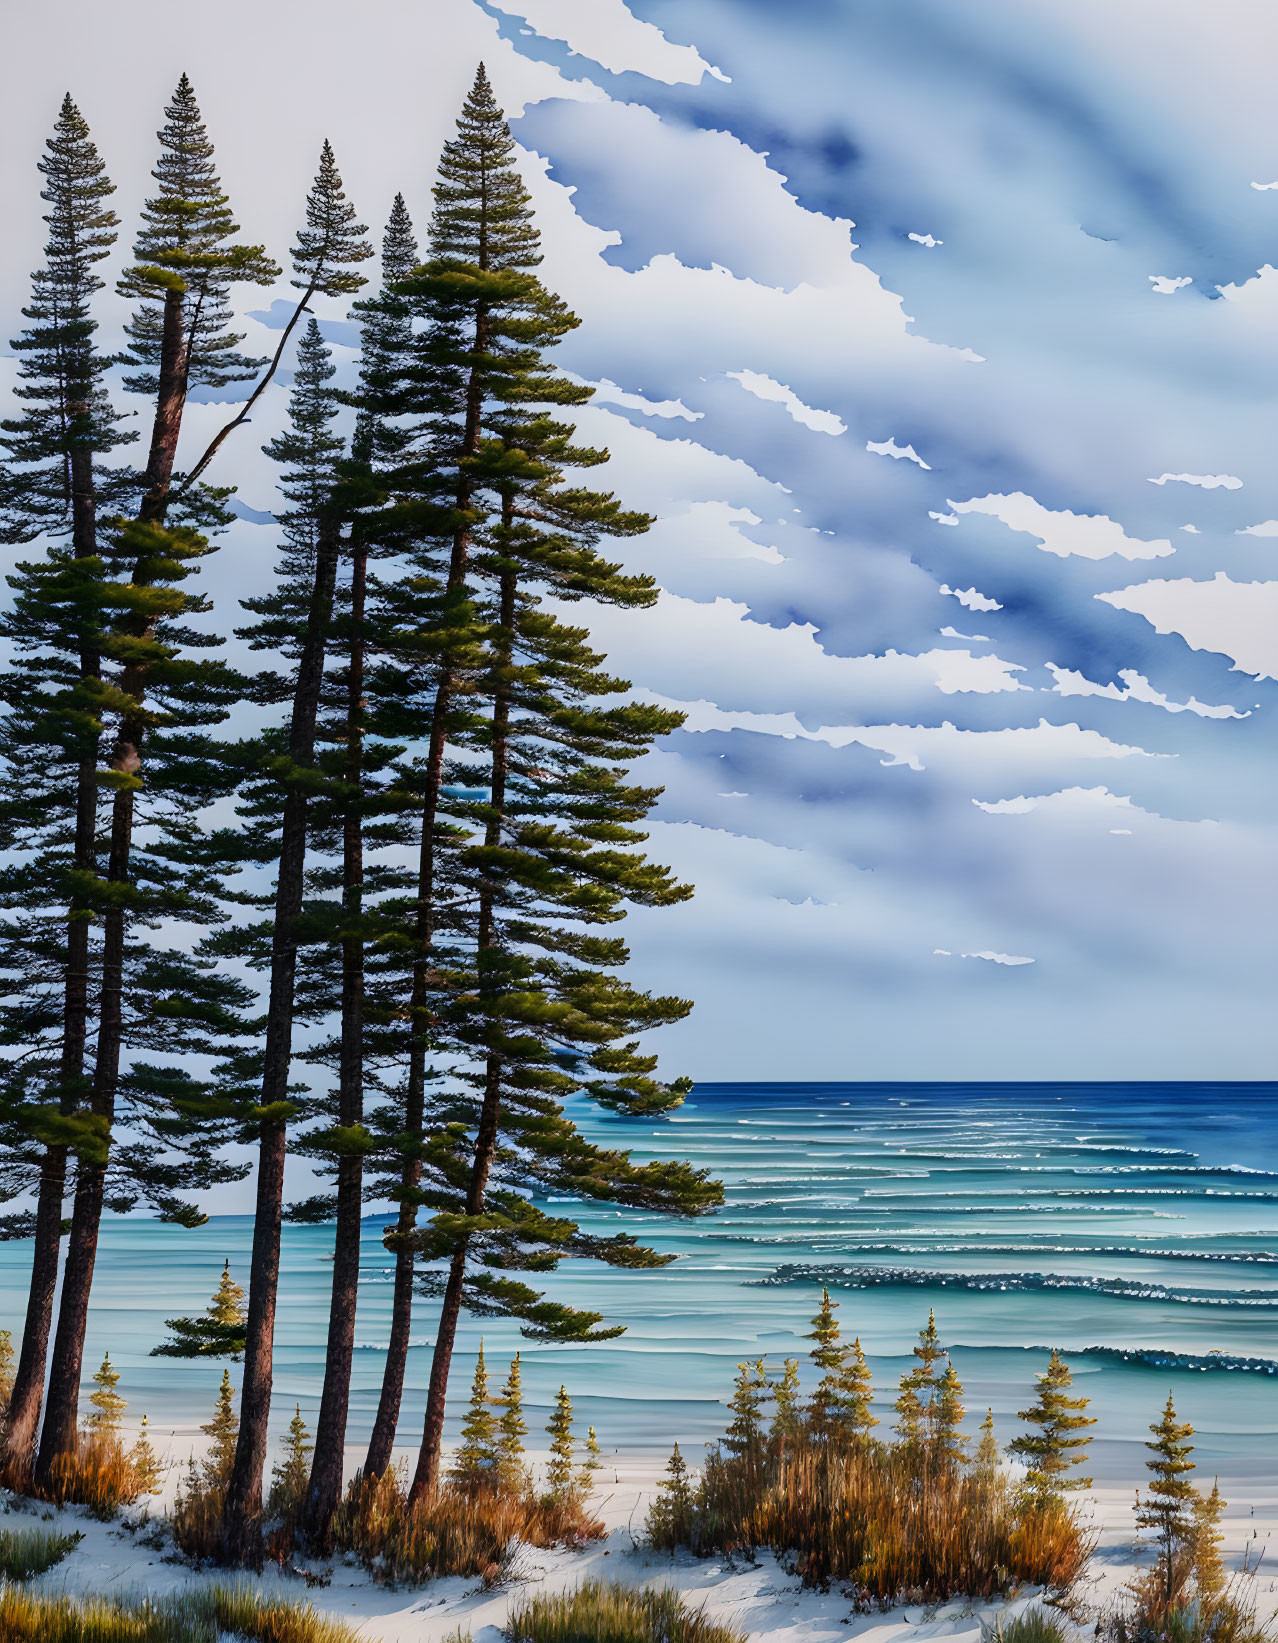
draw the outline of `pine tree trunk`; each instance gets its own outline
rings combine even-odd
[[[222,1557],[232,1563],[254,1562],[260,1557],[260,1520],[273,1374],[273,1341],[280,1255],[287,1114],[298,940],[296,926],[303,905],[307,828],[307,799],[304,789],[290,785],[284,802],[273,928],[261,1106],[265,1116],[261,1130],[239,1434],[224,1510]],[[307,633],[299,665],[290,728],[289,757],[297,769],[313,768],[315,733],[333,605],[341,526],[334,514],[321,520]]]
[[[56,1461],[76,1449],[79,1392],[87,1318],[103,1204],[108,1154],[118,1085],[121,1042],[125,911],[114,906],[105,915],[96,1061],[89,1109],[100,1130],[94,1155],[79,1154],[76,1188],[49,1379],[49,1392],[35,1475],[37,1488],[49,1486]],[[113,813],[108,878],[113,884],[126,882],[131,842],[133,808],[131,791],[117,794]]]
[[[337,1207],[334,1264],[325,1372],[306,1505],[302,1520],[303,1531],[313,1548],[327,1552],[331,1549],[331,1521],[341,1496],[359,1279],[363,1170],[362,1153],[345,1151],[338,1158]],[[363,908],[363,830],[362,826],[364,646],[363,632],[367,570],[367,547],[356,541],[352,566],[345,778],[349,793],[343,821],[343,911],[349,926],[342,939],[342,982],[338,1122],[343,1128],[360,1125],[363,1117],[364,943],[360,924]]]
[[[39,1421],[57,1281],[68,1158],[66,1145],[46,1148],[39,1185],[31,1278],[19,1360],[4,1426],[0,1471],[19,1481],[32,1463]],[[62,1044],[59,1068],[59,1106],[64,1115],[73,1112],[82,1100],[87,1036],[90,926],[88,914],[73,897],[68,910]],[[73,860],[77,872],[91,874],[96,866],[97,748],[96,742],[80,758],[77,775]],[[70,456],[72,542],[76,558],[87,559],[96,552],[96,504],[91,451],[77,447]],[[78,671],[81,682],[100,677],[100,658],[95,648],[82,645]]]
[[[440,1473],[447,1386],[464,1288],[467,1245],[465,1238],[451,1259],[434,1346],[422,1442],[410,1495],[412,1503],[430,1494],[437,1485]],[[495,670],[489,810],[484,843],[491,849],[501,841],[509,757],[510,671],[515,613],[515,571],[509,568],[501,573],[500,630]],[[482,1214],[487,1183],[498,1142],[502,1087],[502,1059],[492,1051],[486,1058],[484,1093],[476,1136],[467,1204],[468,1215]],[[486,874],[481,881],[478,935],[481,989],[483,984],[483,955],[496,946],[494,887]],[[507,503],[502,523],[511,525]]]

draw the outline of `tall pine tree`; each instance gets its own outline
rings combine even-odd
[[[102,676],[102,637],[114,614],[99,536],[99,496],[114,493],[103,459],[133,438],[111,406],[102,378],[111,362],[98,348],[91,300],[103,285],[95,266],[110,253],[119,224],[108,202],[114,190],[80,111],[67,95],[40,163],[48,231],[44,266],[33,275],[26,330],[14,341],[23,414],[0,425],[0,440],[10,459],[1,476],[2,538],[9,543],[45,539],[42,559],[19,563],[9,580],[16,599],[1,628],[13,651],[3,677],[0,755],[7,776],[0,804],[0,827],[15,854],[0,873],[0,963],[7,1002],[0,1018],[0,1042],[18,1053],[6,1062],[0,1104],[6,1144],[3,1195],[35,1188],[34,1246],[25,1324],[3,1441],[3,1471],[19,1477],[30,1462],[40,1411],[56,1284],[69,1153],[85,1137],[86,1061],[92,1000],[92,928],[101,907],[97,831],[99,745],[109,697]]]
[[[440,166],[428,262],[401,287],[424,302],[423,360],[444,408],[428,420],[429,471],[455,505],[446,588],[458,612],[482,611],[485,634],[477,670],[465,681],[483,709],[460,728],[450,708],[464,669],[443,652],[430,731],[422,838],[435,835],[445,739],[472,753],[456,774],[487,797],[471,808],[476,840],[461,855],[474,897],[474,960],[441,1011],[475,1064],[456,1137],[469,1179],[420,1240],[424,1254],[447,1257],[414,1498],[437,1480],[448,1367],[463,1302],[517,1314],[531,1333],[601,1339],[597,1317],[545,1302],[534,1288],[491,1270],[545,1269],[566,1254],[590,1253],[629,1267],[659,1261],[628,1238],[584,1239],[572,1221],[547,1216],[530,1203],[526,1188],[695,1214],[719,1202],[720,1189],[686,1165],[633,1167],[627,1155],[588,1146],[564,1112],[563,1099],[579,1090],[614,1111],[661,1112],[681,1101],[684,1087],[658,1084],[634,1034],[686,1014],[684,1001],[639,994],[611,972],[626,962],[625,944],[596,930],[621,918],[629,904],[664,905],[689,893],[635,849],[645,837],[637,828],[657,793],[626,784],[627,764],[678,723],[678,716],[630,702],[599,706],[628,687],[607,673],[584,632],[551,615],[545,597],[644,606],[656,597],[651,579],[625,575],[596,549],[602,536],[641,533],[650,521],[622,510],[612,496],[568,484],[562,471],[603,463],[608,453],[573,445],[571,426],[553,419],[548,407],[582,403],[591,391],[557,374],[545,355],[578,321],[537,279],[538,240],[507,126],[481,67]],[[499,1153],[511,1161],[492,1179]]]
[[[336,452],[323,448],[328,440],[325,396],[319,384],[313,384],[310,415],[319,420],[316,449],[306,453],[307,428],[295,425],[301,471],[291,516],[306,540],[301,545],[305,627],[292,629],[297,658],[287,743],[270,765],[283,794],[269,965],[270,975],[260,1097],[255,1116],[258,1139],[258,1173],[239,1443],[226,1501],[224,1555],[236,1562],[253,1555],[258,1545],[271,1392],[274,1329],[283,1205],[283,1181],[288,1122],[294,1111],[289,1100],[300,919],[305,891],[308,803],[315,780],[316,728],[331,637],[343,518],[336,490]],[[306,296],[318,289],[347,294],[365,283],[353,266],[371,255],[326,148],[308,204],[307,223],[292,250],[295,280]],[[314,355],[323,347],[312,319],[306,342]],[[330,1403],[328,1426],[345,1414]],[[349,1287],[349,1261],[340,1280]],[[292,463],[288,449],[276,453]]]

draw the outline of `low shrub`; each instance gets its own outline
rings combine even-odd
[[[789,1561],[808,1583],[846,1582],[865,1600],[942,1601],[957,1595],[988,1598],[1024,1583],[1065,1590],[1078,1578],[1092,1548],[1074,1510],[1059,1497],[1027,1498],[1010,1489],[1001,1475],[985,1476],[963,1466],[921,1466],[915,1453],[869,1441],[841,1448],[800,1433],[773,1455],[733,1456],[711,1449],[700,1482],[673,1505],[670,1490],[648,1517],[648,1537],[654,1546],[669,1549],[683,1543],[699,1554],[751,1552],[763,1546]]]
[[[127,1449],[115,1433],[96,1434],[83,1432],[75,1450],[56,1458],[48,1485],[39,1487],[29,1478],[10,1485],[18,1492],[30,1494],[58,1505],[75,1504],[86,1506],[97,1518],[111,1518],[123,1506],[134,1502],[152,1487],[145,1468],[139,1466],[136,1449]]]
[[[0,1530],[0,1579],[23,1581],[40,1575],[66,1557],[83,1538],[79,1533],[59,1534],[39,1529]]]
[[[0,1586],[0,1637],[7,1643],[216,1643],[226,1633],[250,1643],[355,1643],[355,1635],[345,1624],[305,1606],[264,1598],[244,1589],[215,1590],[162,1599],[109,1600],[35,1596],[11,1586]]]
[[[588,1582],[569,1594],[537,1595],[510,1614],[503,1633],[510,1643],[746,1643],[746,1633],[711,1621],[700,1610],[689,1609],[676,1591],[651,1588],[631,1588],[618,1583]]]
[[[335,1545],[356,1555],[376,1578],[388,1583],[417,1582],[444,1575],[480,1576],[491,1582],[501,1575],[511,1543],[517,1540],[537,1547],[576,1546],[603,1535],[603,1524],[590,1513],[581,1494],[573,1493],[556,1500],[528,1490],[469,1491],[444,1484],[429,1498],[410,1506],[403,1471],[388,1471],[377,1480],[356,1475],[334,1519]]]

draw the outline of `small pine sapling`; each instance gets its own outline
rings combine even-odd
[[[960,1430],[966,1409],[962,1401],[963,1388],[953,1364],[949,1362],[938,1383],[933,1408],[935,1459],[938,1465],[952,1471],[965,1460],[967,1441]]]
[[[210,1446],[204,1462],[203,1473],[204,1486],[208,1489],[224,1490],[229,1480],[234,1460],[239,1424],[229,1372],[224,1370],[212,1419],[200,1428],[210,1438]]]
[[[150,1439],[148,1417],[143,1413],[138,1437],[130,1452],[129,1459],[133,1474],[135,1490],[138,1495],[158,1495],[162,1493],[165,1468],[155,1451]]]
[[[763,1360],[739,1363],[732,1396],[727,1407],[732,1417],[721,1443],[730,1455],[755,1468],[762,1463],[764,1444],[763,1406],[769,1392]]]
[[[781,1379],[774,1383],[772,1390],[774,1410],[771,1428],[771,1438],[782,1445],[792,1443],[800,1436],[802,1429],[802,1414],[799,1406],[800,1386],[798,1363],[795,1359],[786,1359]]]
[[[498,1487],[507,1492],[518,1492],[526,1485],[527,1473],[523,1440],[528,1430],[522,1411],[521,1366],[520,1355],[517,1351],[512,1360],[499,1398],[500,1414],[497,1421],[496,1464]]]
[[[267,1509],[268,1515],[292,1524],[303,1508],[310,1471],[310,1458],[313,1452],[310,1436],[297,1404],[285,1438],[280,1460],[273,1469]]]
[[[91,1435],[101,1439],[118,1438],[122,1414],[127,1406],[126,1401],[116,1390],[121,1377],[111,1364],[108,1352],[93,1377],[96,1389],[88,1399],[93,1408],[86,1418],[85,1425]]]
[[[584,1494],[593,1489],[595,1473],[601,1469],[602,1463],[601,1452],[594,1426],[590,1425],[588,1431],[585,1446],[585,1458],[579,1471],[577,1481],[579,1490]]]
[[[546,1472],[547,1491],[550,1499],[557,1502],[570,1498],[574,1492],[574,1460],[575,1446],[572,1433],[572,1405],[565,1388],[561,1384],[546,1431],[551,1440]]]
[[[973,1475],[978,1481],[988,1485],[997,1483],[1002,1477],[1002,1457],[995,1433],[993,1415],[990,1407],[979,1429],[979,1439],[973,1459]]]
[[[497,1475],[497,1425],[493,1416],[483,1342],[481,1338],[473,1380],[470,1401],[461,1429],[462,1441],[454,1456],[448,1476],[455,1485],[470,1493],[494,1486]]]
[[[1195,1433],[1192,1424],[1178,1421],[1170,1392],[1161,1417],[1149,1427],[1154,1439],[1146,1444],[1153,1456],[1145,1463],[1151,1475],[1143,1500],[1138,1494],[1135,1508],[1137,1525],[1154,1529],[1157,1533],[1158,1561],[1156,1576],[1164,1615],[1171,1612],[1190,1572],[1186,1553],[1192,1551],[1195,1535],[1195,1501],[1199,1498],[1188,1476],[1196,1464],[1189,1458],[1194,1446],[1187,1441]]]
[[[1047,1370],[1036,1377],[1038,1397],[1030,1408],[1019,1412],[1019,1418],[1030,1423],[1034,1430],[1011,1441],[1009,1451],[1027,1463],[1026,1490],[1037,1497],[1091,1486],[1091,1478],[1065,1475],[1085,1463],[1088,1440],[1086,1429],[1097,1422],[1083,1413],[1091,1400],[1069,1395],[1073,1376],[1058,1352],[1052,1351]]]
[[[695,1497],[687,1465],[676,1441],[664,1475],[658,1484],[659,1494],[651,1506],[647,1522],[647,1533],[654,1544],[669,1549],[691,1543],[695,1519]]]
[[[152,1349],[151,1355],[179,1357],[229,1356],[238,1362],[245,1348],[244,1290],[231,1278],[228,1259],[208,1306],[201,1318],[168,1318],[165,1323],[174,1333],[175,1338]]]
[[[1221,1497],[1218,1480],[1214,1480],[1212,1490],[1206,1496],[1199,1492],[1194,1500],[1191,1551],[1195,1584],[1200,1598],[1210,1605],[1218,1601],[1226,1588],[1226,1575],[1221,1552],[1222,1543],[1221,1520],[1226,1503]]]

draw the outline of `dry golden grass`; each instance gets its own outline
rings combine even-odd
[[[338,1547],[353,1552],[375,1577],[388,1583],[415,1582],[443,1575],[479,1576],[491,1582],[500,1576],[513,1540],[536,1546],[579,1545],[603,1534],[603,1525],[589,1511],[579,1494],[555,1502],[529,1492],[492,1491],[469,1494],[446,1485],[415,1506],[409,1506],[402,1472],[389,1471],[378,1480],[365,1480],[357,1473],[336,1516],[333,1531]]]
[[[536,1596],[512,1611],[503,1630],[510,1643],[655,1643],[746,1643],[746,1635],[737,1629],[710,1621],[702,1611],[688,1608],[677,1592],[651,1588],[631,1588],[619,1583],[588,1582],[572,1593]]]
[[[244,1589],[204,1591],[161,1600],[112,1601],[107,1599],[33,1596],[10,1586],[0,1586],[0,1638],[6,1643],[214,1643],[227,1634],[256,1643],[355,1643],[355,1636],[345,1624],[306,1607],[264,1598]]]
[[[20,1471],[11,1467],[0,1483],[13,1492],[45,1500],[57,1505],[76,1504],[85,1506],[96,1516],[106,1519],[147,1491],[147,1481],[139,1472],[131,1453],[114,1434],[96,1435],[82,1433],[75,1451],[56,1459],[48,1486],[36,1487],[29,1465]]]
[[[847,1582],[867,1600],[939,1601],[958,1595],[987,1598],[1026,1583],[1064,1591],[1074,1583],[1090,1555],[1091,1544],[1071,1507],[1055,1497],[1033,1502],[1016,1496],[999,1477],[986,1478],[957,1465],[926,1469],[903,1450],[870,1443],[842,1450],[819,1442],[791,1442],[781,1455],[750,1465],[712,1451],[694,1499],[688,1543],[697,1553],[730,1552],[766,1547],[787,1559],[808,1583]],[[649,1517],[649,1537],[657,1547],[674,1545],[667,1512]]]

